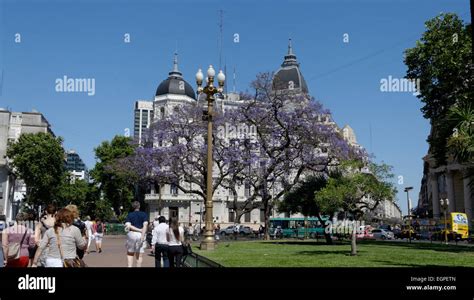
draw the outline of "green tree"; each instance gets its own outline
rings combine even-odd
[[[405,51],[405,63],[408,67],[406,78],[414,80],[419,79],[419,98],[424,105],[421,110],[425,118],[430,119],[432,127],[432,131],[428,139],[430,150],[439,165],[446,164],[447,140],[452,132],[453,128],[447,120],[449,109],[455,104],[463,105],[472,101],[474,97],[473,80],[470,68],[472,61],[472,29],[471,24],[465,25],[456,14],[448,13],[443,13],[425,23],[427,28],[420,40],[416,42],[416,46]]]
[[[104,141],[101,145],[94,149],[97,161],[93,170],[91,170],[91,176],[96,184],[99,186],[99,190],[104,196],[102,204],[113,208],[116,214],[120,216],[122,206],[126,211],[130,206],[131,200],[133,199],[134,183],[126,172],[122,170],[119,165],[124,158],[131,156],[134,152],[135,146],[132,142],[131,138],[122,136],[116,136],[110,141]]]
[[[348,213],[353,217],[354,221],[358,222],[366,211],[373,211],[382,200],[393,200],[396,190],[391,182],[393,175],[391,172],[391,167],[384,164],[380,165],[370,163],[368,172],[364,170],[362,163],[351,161],[343,164],[340,168],[341,176],[329,178],[327,185],[315,194],[315,200],[322,211],[336,211],[341,210]],[[352,231],[351,255],[357,255],[356,232],[358,228],[354,227]]]
[[[73,204],[77,205],[82,215],[84,215],[87,208],[87,201],[90,188],[89,183],[84,180],[77,180],[71,181],[68,175],[65,181],[64,180],[60,187],[58,191],[58,202],[59,206],[65,206],[69,204]]]
[[[448,145],[448,153],[452,155],[460,163],[474,163],[474,109],[470,103],[462,106],[455,105],[449,109],[448,119],[452,124],[454,130],[453,134],[449,137],[447,145]],[[466,177],[470,178],[470,188],[474,193],[474,168],[471,164],[467,171]]]
[[[27,188],[26,199],[27,203],[36,206],[50,203],[57,200],[57,194],[60,186],[65,177],[65,156],[62,144],[62,138],[54,136],[48,133],[28,133],[20,135],[17,141],[8,145],[7,156],[11,160],[11,164],[16,175],[24,181]]]
[[[454,106],[450,108],[448,118],[454,128],[453,133],[448,140],[448,145],[449,153],[453,155],[457,161],[462,162],[460,163],[474,162],[474,109],[470,103],[462,106]]]
[[[314,216],[318,217],[321,224],[325,223],[322,218],[321,213],[328,215],[332,215],[334,211],[326,211],[322,212],[318,201],[315,201],[315,193],[325,187],[329,181],[324,175],[319,175],[315,176],[310,176],[294,187],[284,196],[283,201],[280,202],[277,209],[282,212],[293,213],[302,213],[305,217]],[[329,233],[325,232],[325,236],[327,244],[332,244],[332,239]],[[336,177],[339,175],[333,172],[330,176]]]

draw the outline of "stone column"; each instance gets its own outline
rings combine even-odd
[[[466,213],[468,218],[469,226],[471,226],[472,214],[472,199],[471,190],[469,186],[470,179],[468,177],[464,177],[463,180],[464,203],[465,213]],[[466,174],[467,173],[462,174],[465,176]]]
[[[438,187],[438,178],[436,173],[432,173],[430,176],[430,180],[432,195],[433,216],[433,218],[438,219],[440,218],[440,203]]]
[[[446,172],[446,185],[447,185],[446,189],[448,197],[449,203],[449,209],[448,207],[449,212],[455,212],[456,210],[456,201],[454,193],[453,176],[453,172],[448,170]]]

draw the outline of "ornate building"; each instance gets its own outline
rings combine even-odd
[[[160,187],[152,187],[149,193],[144,196],[149,208],[148,212],[151,219],[160,215],[160,206],[162,207],[161,214],[167,218],[176,216],[181,222],[194,223],[202,221],[203,201],[195,195],[182,193],[176,186],[167,184]],[[173,64],[173,68],[168,77],[158,85],[153,102],[153,116],[154,120],[165,118],[168,114],[172,114],[175,106],[195,104],[197,100],[194,89],[184,78],[178,67],[178,58],[175,53]],[[287,53],[281,66],[274,75],[272,86],[273,91],[291,91],[296,95],[300,95],[309,100],[309,91],[301,71],[290,41]],[[235,197],[230,190],[219,187],[215,192],[213,197],[214,207],[214,221],[223,225],[235,222],[235,213],[230,204]],[[222,111],[239,107],[245,100],[240,100],[239,95],[234,93],[228,93],[222,98],[216,98],[215,108]],[[343,129],[339,129],[329,114],[321,117],[321,122],[332,125],[335,129],[341,133],[350,144],[359,147],[356,140],[354,131],[347,124]],[[256,208],[242,217],[241,222],[250,225],[258,226],[264,219],[262,209]],[[250,194],[249,187],[243,184],[237,188],[238,201],[245,201]],[[273,216],[278,216],[275,212]]]
[[[461,164],[457,163],[452,157],[448,158],[446,165],[438,166],[430,150],[427,155],[423,158],[424,164],[423,176],[419,196],[418,209],[426,217],[431,217],[438,220],[443,214],[443,209],[440,204],[441,198],[445,193],[450,204],[447,208],[447,213],[454,212],[462,212],[467,214],[468,218],[469,226],[472,227],[473,216],[472,209],[474,202],[474,198],[469,185],[470,180],[466,175],[467,168],[473,168],[473,165]]]

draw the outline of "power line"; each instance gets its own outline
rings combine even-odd
[[[408,41],[412,41],[414,37],[415,38],[420,37],[420,34],[416,34],[412,35],[407,38],[398,41],[387,47],[378,50],[359,58],[345,64],[339,66],[327,72],[322,73],[309,78],[307,81],[311,81],[315,79],[321,78],[351,66],[369,59],[375,57],[404,43]],[[461,20],[464,15],[464,17],[469,13],[460,14]]]
[[[223,42],[223,10],[221,9],[217,12],[219,12],[219,19],[218,23],[219,29],[218,43],[219,59],[219,70],[222,70],[222,54],[223,50],[222,46]]]

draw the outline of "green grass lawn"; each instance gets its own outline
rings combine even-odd
[[[358,242],[358,256],[350,256],[350,244],[346,243],[331,245],[313,241],[262,241],[220,242],[217,249],[213,251],[201,251],[195,248],[195,252],[217,262],[226,267],[412,267],[435,266],[461,266],[474,267],[474,247],[421,243],[386,242],[366,241]]]

